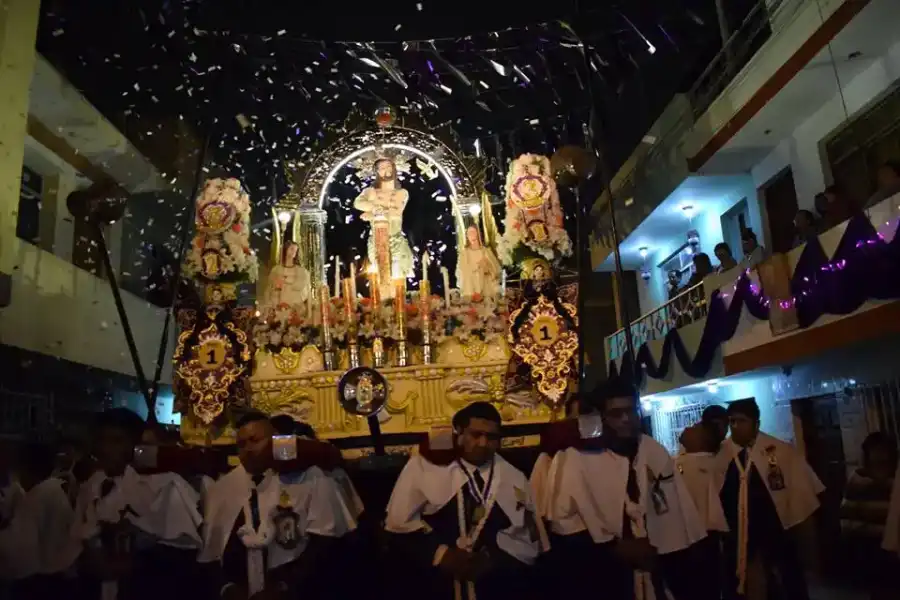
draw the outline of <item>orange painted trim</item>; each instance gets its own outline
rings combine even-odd
[[[859,12],[869,4],[870,0],[847,0],[801,46],[759,89],[747,103],[735,112],[726,124],[718,130],[697,154],[687,159],[689,171],[696,172],[720,150],[814,58]]]
[[[776,338],[772,341],[722,358],[726,375],[730,375],[752,371],[758,368],[793,364],[826,352],[858,343],[900,333],[900,301],[895,301],[825,325],[808,329],[802,332],[782,338]]]

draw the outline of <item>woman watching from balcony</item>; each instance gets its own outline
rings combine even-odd
[[[704,253],[699,253],[693,256],[693,263],[694,271],[689,280],[686,286],[682,291],[685,291],[697,285],[703,281],[703,279],[713,273],[713,269],[711,261],[708,255]]]
[[[757,237],[752,229],[744,229],[741,234],[742,242],[742,248],[744,256],[740,265],[745,269],[752,269],[765,260],[767,257],[765,248],[758,243]]]
[[[815,205],[816,211],[822,216],[822,230],[827,230],[849,219],[857,209],[855,207],[856,203],[850,200],[837,185],[829,185],[821,194],[816,196]]]
[[[818,226],[815,216],[811,211],[801,209],[796,214],[794,219],[795,237],[793,245],[795,248],[808,242],[817,236],[818,232],[817,226]]]
[[[877,175],[877,191],[869,199],[866,203],[865,208],[868,208],[890,197],[900,193],[900,161],[894,160],[889,160],[884,163],[878,168]]]
[[[734,258],[730,247],[726,242],[721,242],[714,247],[714,253],[719,261],[719,265],[716,270],[716,273],[723,273],[733,268],[737,267],[737,262]]]

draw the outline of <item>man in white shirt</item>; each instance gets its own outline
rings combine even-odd
[[[489,402],[474,402],[457,412],[452,421],[453,428],[452,447],[445,450],[426,448],[411,457],[401,473],[389,501],[385,526],[395,558],[410,570],[403,580],[404,588],[391,597],[468,600],[524,599],[534,595],[532,566],[541,552],[539,526],[532,494],[526,476],[497,454],[501,439],[501,416]]]
[[[334,541],[356,528],[356,521],[337,484],[324,471],[333,467],[336,449],[327,444],[310,440],[297,441],[297,461],[275,461],[272,436],[277,433],[267,416],[261,413],[249,413],[237,423],[237,443],[240,465],[211,485],[205,498],[203,546],[198,561],[216,566],[215,590],[221,597],[231,600],[283,597],[315,598],[320,591],[316,589],[318,571],[330,560]],[[329,582],[339,588],[339,582]]]
[[[93,437],[98,470],[79,487],[70,547],[73,556],[79,556],[79,566],[86,597],[121,600],[155,600],[163,595],[172,600],[195,597],[191,575],[200,541],[199,495],[179,475],[169,472],[139,473],[134,467],[136,445],[140,442],[145,425],[140,416],[125,408],[114,408],[98,415]]]
[[[760,431],[760,410],[754,399],[733,401],[728,407],[731,437],[723,443],[716,457],[716,468],[722,506],[728,523],[729,532],[723,540],[727,580],[724,591],[726,599],[765,597],[766,590],[776,582],[780,582],[786,596],[792,600],[804,600],[809,598],[803,567],[798,556],[793,529],[811,517],[819,505],[818,494],[824,491],[824,487],[804,458],[790,445]],[[765,573],[765,578],[750,576]]]
[[[17,460],[17,473],[24,495],[7,526],[0,530],[0,574],[4,579],[12,580],[13,598],[51,598],[64,591],[64,575],[72,564],[64,550],[67,544],[73,516],[71,507],[60,480],[51,477],[54,467],[54,454],[51,448],[42,445],[30,444],[21,448]]]
[[[706,527],[698,515],[686,486],[666,450],[652,438],[641,433],[634,390],[624,382],[612,379],[591,395],[604,420],[600,437],[584,438],[554,457],[555,487],[546,517],[551,526],[553,552],[563,555],[553,563],[570,567],[565,571],[558,569],[559,585],[572,588],[575,596],[598,594],[609,600],[664,600],[669,593],[678,600],[713,599],[713,588],[707,584],[694,546],[706,537]]]

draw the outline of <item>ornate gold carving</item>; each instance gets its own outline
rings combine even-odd
[[[290,374],[294,372],[300,364],[301,355],[287,347],[283,347],[278,354],[272,354],[272,360],[275,367],[284,374]]]
[[[389,396],[386,408],[390,414],[398,414],[407,411],[411,405],[419,401],[419,394],[415,391],[408,391],[403,400],[398,402],[395,395]]]
[[[302,388],[287,388],[279,391],[273,394],[264,394],[254,395],[252,404],[254,408],[267,414],[271,414],[279,412],[285,409],[303,402],[311,402],[314,396],[314,392],[310,390]]]
[[[567,389],[571,372],[572,358],[578,347],[577,333],[568,328],[564,319],[557,311],[553,304],[542,295],[530,307],[527,318],[520,328],[517,341],[510,331],[509,340],[512,350],[530,367],[540,393],[546,396],[555,405],[560,401]],[[577,327],[577,315],[575,306],[563,302],[562,307],[575,319]],[[516,310],[509,317],[511,324],[515,323],[524,307]]]
[[[486,342],[476,337],[470,337],[463,345],[463,355],[471,361],[475,362],[479,360],[487,353],[488,347]]]
[[[250,352],[246,340],[246,333],[238,329],[230,322],[224,324],[225,329],[232,333],[237,342],[237,348],[226,335],[219,331],[218,325],[214,322],[198,334],[197,341],[190,350],[189,358],[183,362],[187,342],[194,333],[189,330],[180,334],[174,356],[177,375],[183,379],[191,391],[189,398],[192,412],[205,424],[209,425],[223,412],[229,395],[229,388],[245,372],[245,365],[250,359]],[[210,311],[212,317],[216,317],[216,311]]]

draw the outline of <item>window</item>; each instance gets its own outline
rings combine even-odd
[[[40,243],[40,213],[43,188],[43,178],[37,173],[26,166],[23,166],[21,178],[20,194],[17,219],[17,237],[33,244]]]

